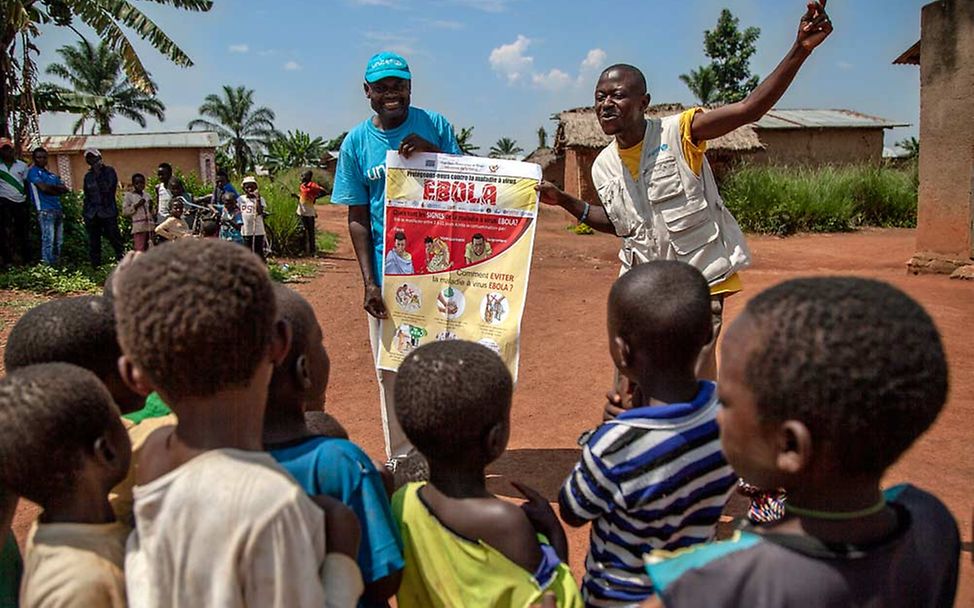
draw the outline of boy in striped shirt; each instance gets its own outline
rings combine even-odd
[[[673,261],[652,261],[636,267],[616,280],[608,299],[608,326],[611,356],[619,372],[634,386],[633,407],[581,439],[583,455],[565,482],[559,497],[561,518],[574,528],[592,522],[582,593],[587,606],[633,606],[653,594],[653,585],[643,569],[643,555],[655,549],[676,549],[710,540],[736,477],[721,453],[716,416],[719,406],[714,382],[697,380],[694,367],[701,350],[710,342],[712,334],[709,288],[702,274],[689,264]]]

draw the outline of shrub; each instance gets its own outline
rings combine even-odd
[[[83,292],[101,293],[106,278],[115,264],[109,264],[93,269],[89,266],[76,268],[53,267],[42,264],[31,266],[16,267],[0,272],[0,289],[14,289],[49,294],[65,294]]]
[[[261,195],[265,198],[269,215],[265,217],[265,227],[269,234],[275,255],[288,256],[300,255],[304,252],[303,239],[303,228],[297,211],[300,176],[305,169],[292,169],[279,174],[273,179],[263,176],[257,178]],[[323,233],[326,236],[323,251],[333,251],[337,242],[337,235],[318,230],[317,239],[321,243]],[[330,192],[331,180],[319,170],[313,170],[314,180]],[[329,199],[319,199],[319,204]]]
[[[588,225],[580,222],[575,224],[570,224],[565,228],[577,235],[589,235],[594,234],[594,230]]]
[[[865,166],[810,168],[744,166],[730,173],[722,186],[722,197],[745,231],[786,235],[801,231],[816,232],[836,232],[853,230],[862,226],[911,227],[916,224],[917,194],[916,181],[911,172],[884,167]]]

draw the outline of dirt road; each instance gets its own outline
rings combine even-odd
[[[570,219],[559,211],[545,211],[540,223],[523,329],[520,377],[514,400],[512,436],[508,452],[490,468],[490,489],[504,496],[516,496],[508,481],[517,479],[535,487],[554,502],[559,485],[578,457],[577,436],[598,422],[604,395],[612,375],[605,330],[605,299],[617,271],[617,240],[606,235],[577,236],[564,230]],[[889,473],[887,483],[908,481],[935,492],[958,518],[965,547],[958,606],[974,606],[974,572],[971,549],[974,472],[974,435],[969,422],[974,416],[974,333],[974,283],[953,281],[941,276],[908,276],[903,269],[915,246],[912,230],[878,230],[851,234],[798,236],[785,239],[751,237],[755,266],[744,273],[745,292],[728,300],[727,321],[736,317],[748,297],[771,285],[795,276],[840,273],[878,278],[893,283],[923,303],[936,320],[945,339],[952,370],[951,398],[939,421]],[[323,206],[319,212],[319,225],[343,235],[338,253],[321,263],[322,271],[308,283],[296,286],[313,303],[323,327],[333,367],[326,408],[343,422],[353,438],[377,461],[384,457],[375,377],[372,370],[359,271],[346,236],[344,209]],[[569,531],[573,570],[580,575],[587,546],[587,529]],[[15,523],[20,535],[26,530],[29,515],[24,511]]]

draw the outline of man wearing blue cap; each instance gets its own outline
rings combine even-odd
[[[372,351],[376,356],[379,346],[379,319],[388,318],[381,296],[384,222],[385,160],[387,150],[397,150],[406,157],[419,152],[439,152],[462,155],[451,124],[440,114],[410,105],[411,75],[408,64],[402,56],[389,52],[381,52],[370,58],[365,73],[364,91],[375,114],[353,128],[342,142],[332,197],[332,203],[348,205],[348,223],[350,235],[360,267],[364,284],[364,307],[369,316]],[[390,469],[394,470],[399,460],[413,451],[395,417],[393,397],[394,372],[378,371],[385,443]]]

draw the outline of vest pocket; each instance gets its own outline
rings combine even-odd
[[[717,240],[719,235],[719,229],[712,216],[712,211],[706,199],[702,197],[690,200],[684,197],[679,198],[656,205],[666,227],[668,237],[674,251],[679,258],[689,256]]]
[[[683,188],[681,179],[675,158],[669,158],[663,160],[657,161],[650,177],[650,183],[647,194],[651,202],[655,204],[669,199],[678,195],[682,192]]]

